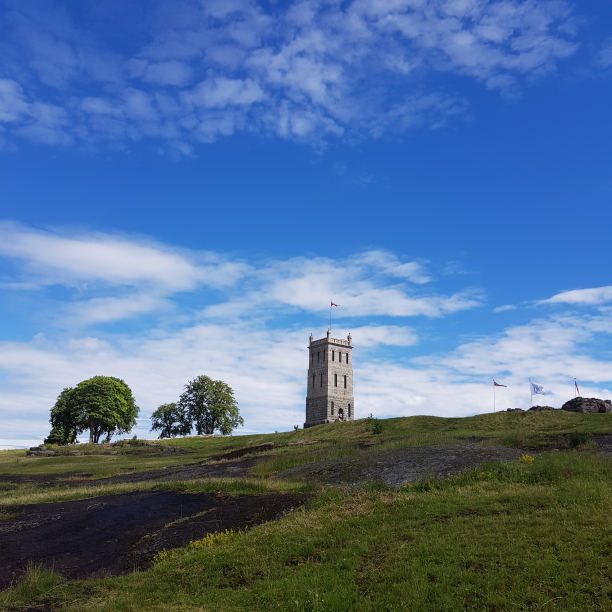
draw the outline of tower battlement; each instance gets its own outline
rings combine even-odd
[[[306,420],[304,428],[331,422],[354,420],[353,376],[352,361],[352,338],[350,333],[346,340],[332,338],[329,330],[325,338],[316,340],[311,334],[309,345],[309,363],[307,385],[306,408]]]

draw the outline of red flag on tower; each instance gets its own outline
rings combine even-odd
[[[575,386],[576,396],[580,396],[580,394],[579,387],[578,387],[576,379],[575,380]]]
[[[332,306],[338,307],[340,305],[333,303],[333,300],[331,303],[331,307]]]
[[[494,386],[501,387],[506,387],[508,386],[496,383],[493,379]]]

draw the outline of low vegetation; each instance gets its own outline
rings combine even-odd
[[[93,581],[66,581],[59,575],[31,566],[20,583],[0,594],[1,610],[116,611],[206,610],[219,612],[245,610],[346,611],[403,610],[412,611],[612,610],[612,459],[589,451],[596,448],[595,434],[612,432],[612,414],[587,415],[557,412],[502,413],[459,419],[420,417],[383,420],[378,434],[367,419],[269,435],[172,439],[170,443],[187,452],[165,456],[123,455],[28,457],[21,451],[0,452],[0,474],[40,475],[79,472],[100,476],[208,461],[221,454],[267,442],[275,444],[251,470],[252,478],[197,480],[167,483],[149,481],[88,487],[42,487],[37,482],[0,485],[0,519],[11,516],[12,508],[24,503],[61,501],[104,494],[162,488],[188,493],[219,491],[231,495],[313,491],[304,484],[274,478],[274,473],[299,465],[391,448],[428,444],[471,443],[505,445],[524,449],[520,459],[507,463],[491,463],[461,476],[424,481],[395,490],[375,482],[356,491],[320,490],[310,503],[279,520],[243,532],[211,536],[197,544],[162,554],[148,571]]]
[[[58,576],[32,568],[20,584],[0,595],[5,610],[53,601],[53,610],[147,611],[166,610],[338,610],[463,610],[612,610],[612,487],[612,463],[604,457],[571,453],[549,453],[528,461],[485,465],[481,469],[454,478],[428,481],[396,491],[374,484],[355,493],[327,490],[306,507],[282,519],[230,537],[211,538],[210,545],[188,547],[163,558],[148,571],[94,582],[65,582]]]

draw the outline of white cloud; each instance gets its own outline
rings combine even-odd
[[[480,291],[468,289],[452,295],[442,295],[432,290],[424,294],[412,285],[420,286],[431,281],[420,262],[401,263],[393,254],[382,251],[369,251],[340,260],[298,257],[283,261],[270,261],[261,266],[254,274],[256,288],[228,302],[210,306],[204,312],[205,316],[214,317],[238,316],[242,313],[253,313],[274,304],[284,305],[304,311],[321,312],[329,307],[329,299],[341,305],[333,313],[338,318],[377,315],[400,317],[424,316],[439,317],[455,312],[476,307],[481,303]],[[405,283],[409,279],[412,284]]]
[[[496,313],[504,312],[514,310],[516,309],[516,306],[512,305],[502,305],[504,306],[497,307],[493,309],[493,312]]]
[[[612,36],[606,42],[603,47],[596,56],[596,64],[600,67],[605,69],[612,66]]]
[[[66,129],[70,127],[71,121],[69,114],[64,108],[54,105],[41,102],[32,102],[29,107],[29,113],[30,119],[22,126],[16,130],[19,134],[29,139],[51,145],[67,145],[73,143],[73,138]]]
[[[77,142],[127,141],[149,136],[171,142],[207,142],[239,130],[273,134],[322,146],[327,138],[377,138],[422,125],[436,127],[465,112],[466,102],[461,95],[431,85],[433,73],[450,73],[481,82],[485,86],[514,96],[529,78],[556,71],[559,62],[575,53],[577,45],[571,41],[575,28],[569,4],[563,0],[511,0],[458,2],[454,0],[356,0],[348,4],[298,0],[267,14],[256,2],[214,3],[188,0],[176,7],[167,0],[155,5],[141,34],[151,42],[125,57],[113,48],[115,37],[92,39],[84,16],[59,17],[49,8],[44,19],[25,5],[15,5],[13,27],[8,30],[6,62],[20,62],[20,79],[0,81],[0,118],[15,123],[16,133],[50,144]],[[48,107],[45,125],[29,123],[27,101]],[[42,97],[37,80],[56,89],[53,99]],[[49,118],[51,106],[62,108],[66,115]]]
[[[383,251],[368,251],[340,260],[301,257],[248,263],[211,252],[197,252],[168,247],[142,238],[131,238],[99,233],[76,233],[41,231],[10,223],[0,223],[0,255],[13,260],[20,272],[20,278],[4,283],[5,290],[60,285],[79,291],[66,312],[82,323],[113,321],[171,307],[167,299],[174,295],[206,287],[218,290],[220,299],[205,308],[200,316],[218,318],[248,316],[281,307],[306,312],[323,312],[331,299],[342,305],[338,318],[378,315],[398,317],[424,316],[437,317],[478,306],[481,300],[478,291],[468,289],[452,295],[442,295],[430,288],[424,295],[420,286],[431,282],[421,262],[402,262],[393,254]]]
[[[335,326],[333,329],[333,337],[342,337],[346,336],[350,333],[354,338],[358,338],[358,345],[362,348],[366,348],[377,347],[381,345],[403,347],[412,346],[418,343],[418,337],[416,333],[412,328],[400,326],[386,325],[369,325],[350,329],[346,328],[337,329]]]
[[[0,79],[0,122],[12,122],[17,121],[25,115],[29,114],[29,106],[24,96],[22,88],[17,82],[7,79]]]
[[[72,326],[112,322],[132,318],[147,313],[164,309],[171,309],[170,301],[154,295],[140,294],[129,294],[124,297],[114,297],[94,298],[68,306],[65,310],[65,315]]]
[[[23,263],[25,272],[37,278],[41,284],[60,284],[71,285],[101,282],[116,286],[130,286],[147,285],[154,286],[161,293],[191,290],[202,284],[220,287],[232,283],[244,273],[245,267],[241,262],[227,262],[211,253],[199,253],[199,261],[189,259],[186,254],[178,249],[170,249],[149,241],[128,239],[105,234],[87,233],[80,235],[68,235],[34,230],[10,223],[0,223],[0,254]]]
[[[529,408],[530,397],[528,383],[529,378],[543,385],[548,395],[536,398],[538,403],[559,408],[573,396],[574,377],[583,382],[580,386],[583,395],[612,399],[612,362],[604,358],[598,359],[584,354],[585,349],[592,348],[597,333],[612,334],[612,318],[608,316],[588,318],[566,316],[534,321],[526,325],[511,327],[501,334],[487,337],[460,346],[453,352],[412,359],[410,365],[401,365],[393,362],[357,365],[355,375],[355,409],[363,415],[370,412],[382,416],[409,416],[419,414],[429,414],[439,416],[466,416],[493,411],[492,379],[504,384],[508,387],[497,391],[497,410],[512,407]]]
[[[250,105],[263,99],[265,94],[257,83],[250,79],[244,80],[230,79],[222,77],[205,80],[197,85],[194,89],[186,98],[191,103],[209,108],[217,108],[235,105]]]
[[[612,301],[612,285],[603,287],[565,291],[555,295],[547,299],[539,301],[538,304],[552,304],[559,303],[579,305],[597,305]]]

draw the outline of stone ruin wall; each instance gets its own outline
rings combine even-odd
[[[562,410],[565,410],[573,412],[589,414],[600,413],[607,413],[612,412],[612,400],[603,400],[595,398],[586,398],[578,397],[568,401],[562,406]]]

